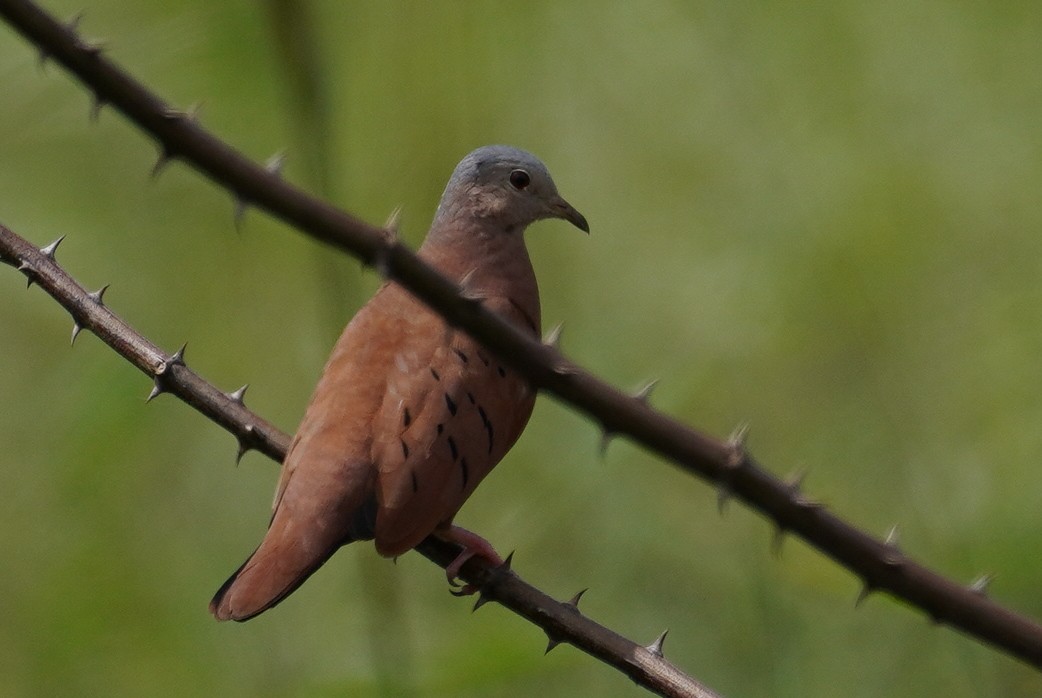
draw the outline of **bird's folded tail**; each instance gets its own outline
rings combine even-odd
[[[348,523],[346,531],[337,526],[315,526],[313,519],[295,517],[292,512],[282,507],[278,509],[260,546],[220,588],[210,602],[209,609],[217,620],[245,621],[276,605],[295,590],[337,550],[342,546],[355,541],[372,539],[377,507],[375,497],[369,496],[353,513],[343,517]]]
[[[270,608],[291,594],[340,547],[356,541],[372,540],[376,514],[376,499],[370,496],[350,517],[346,532],[333,527],[318,528],[296,518],[287,510],[282,510],[273,517],[264,540],[240,568],[225,581],[209,603],[209,612],[220,621],[246,621]]]
[[[340,541],[323,549],[315,550],[283,536],[268,535],[260,546],[220,588],[210,602],[209,609],[217,620],[245,621],[276,605],[298,587],[334,553],[340,546],[349,541]]]

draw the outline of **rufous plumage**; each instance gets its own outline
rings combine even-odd
[[[493,547],[478,536],[451,524],[458,510],[521,434],[533,409],[535,392],[524,378],[395,282],[386,282],[348,324],[334,348],[285,459],[277,487],[270,524],[261,545],[215,594],[209,608],[218,620],[246,620],[279,603],[345,543],[373,539],[380,555],[399,556],[432,534],[461,544],[465,550],[447,570],[451,581],[465,560],[474,554],[499,562]],[[545,166],[531,154],[507,146],[487,146],[471,152],[459,163],[449,181],[418,256],[489,309],[533,337],[540,335],[540,305],[536,280],[523,237],[527,225],[544,218],[563,218],[588,233],[587,220],[560,196]]]

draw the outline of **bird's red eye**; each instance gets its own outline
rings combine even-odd
[[[511,172],[509,176],[509,181],[514,188],[518,190],[523,190],[529,186],[531,181],[529,175],[525,170],[518,169]]]

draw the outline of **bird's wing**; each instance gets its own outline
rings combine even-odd
[[[373,494],[374,468],[369,456],[371,419],[383,400],[387,368],[384,363],[402,337],[400,324],[394,316],[393,296],[385,286],[353,319],[339,339],[329,359],[286,458],[276,492],[271,523],[259,548],[221,588],[211,603],[211,611],[220,619],[246,620],[277,603],[296,588],[341,545],[358,536],[354,529]]]
[[[367,490],[366,484],[373,474],[369,451],[372,418],[381,404],[386,386],[387,364],[403,337],[403,328],[395,313],[395,295],[390,287],[384,287],[350,322],[335,345],[285,458],[273,502],[273,522],[285,506],[313,510],[314,515],[332,508],[356,509]]]
[[[464,334],[438,321],[438,331],[445,334],[441,341],[419,342],[436,348],[431,352],[402,353],[389,377],[385,399],[373,422],[372,458],[377,470],[377,499],[379,504],[374,535],[379,553],[394,556],[412,548],[438,526],[449,522],[471,493],[514,443],[530,416],[535,396],[525,380]],[[486,305],[516,322],[522,321],[514,305],[488,298]]]

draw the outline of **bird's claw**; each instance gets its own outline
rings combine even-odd
[[[459,597],[471,595],[479,590],[479,586],[469,583],[461,583],[459,577],[459,573],[462,566],[477,553],[470,549],[464,549],[446,568],[446,577],[451,588],[450,593]]]
[[[461,583],[459,576],[462,567],[467,561],[476,556],[482,557],[494,565],[499,565],[504,562],[489,543],[478,535],[457,526],[450,526],[447,530],[440,532],[442,538],[461,545],[463,549],[457,556],[445,569],[448,582],[451,588],[450,592],[455,596],[469,596],[480,590],[480,586],[468,583]]]
[[[450,585],[457,588],[449,589],[451,595],[458,597],[463,597],[472,595],[480,591],[480,587],[478,585],[468,584],[461,585],[455,582]]]

